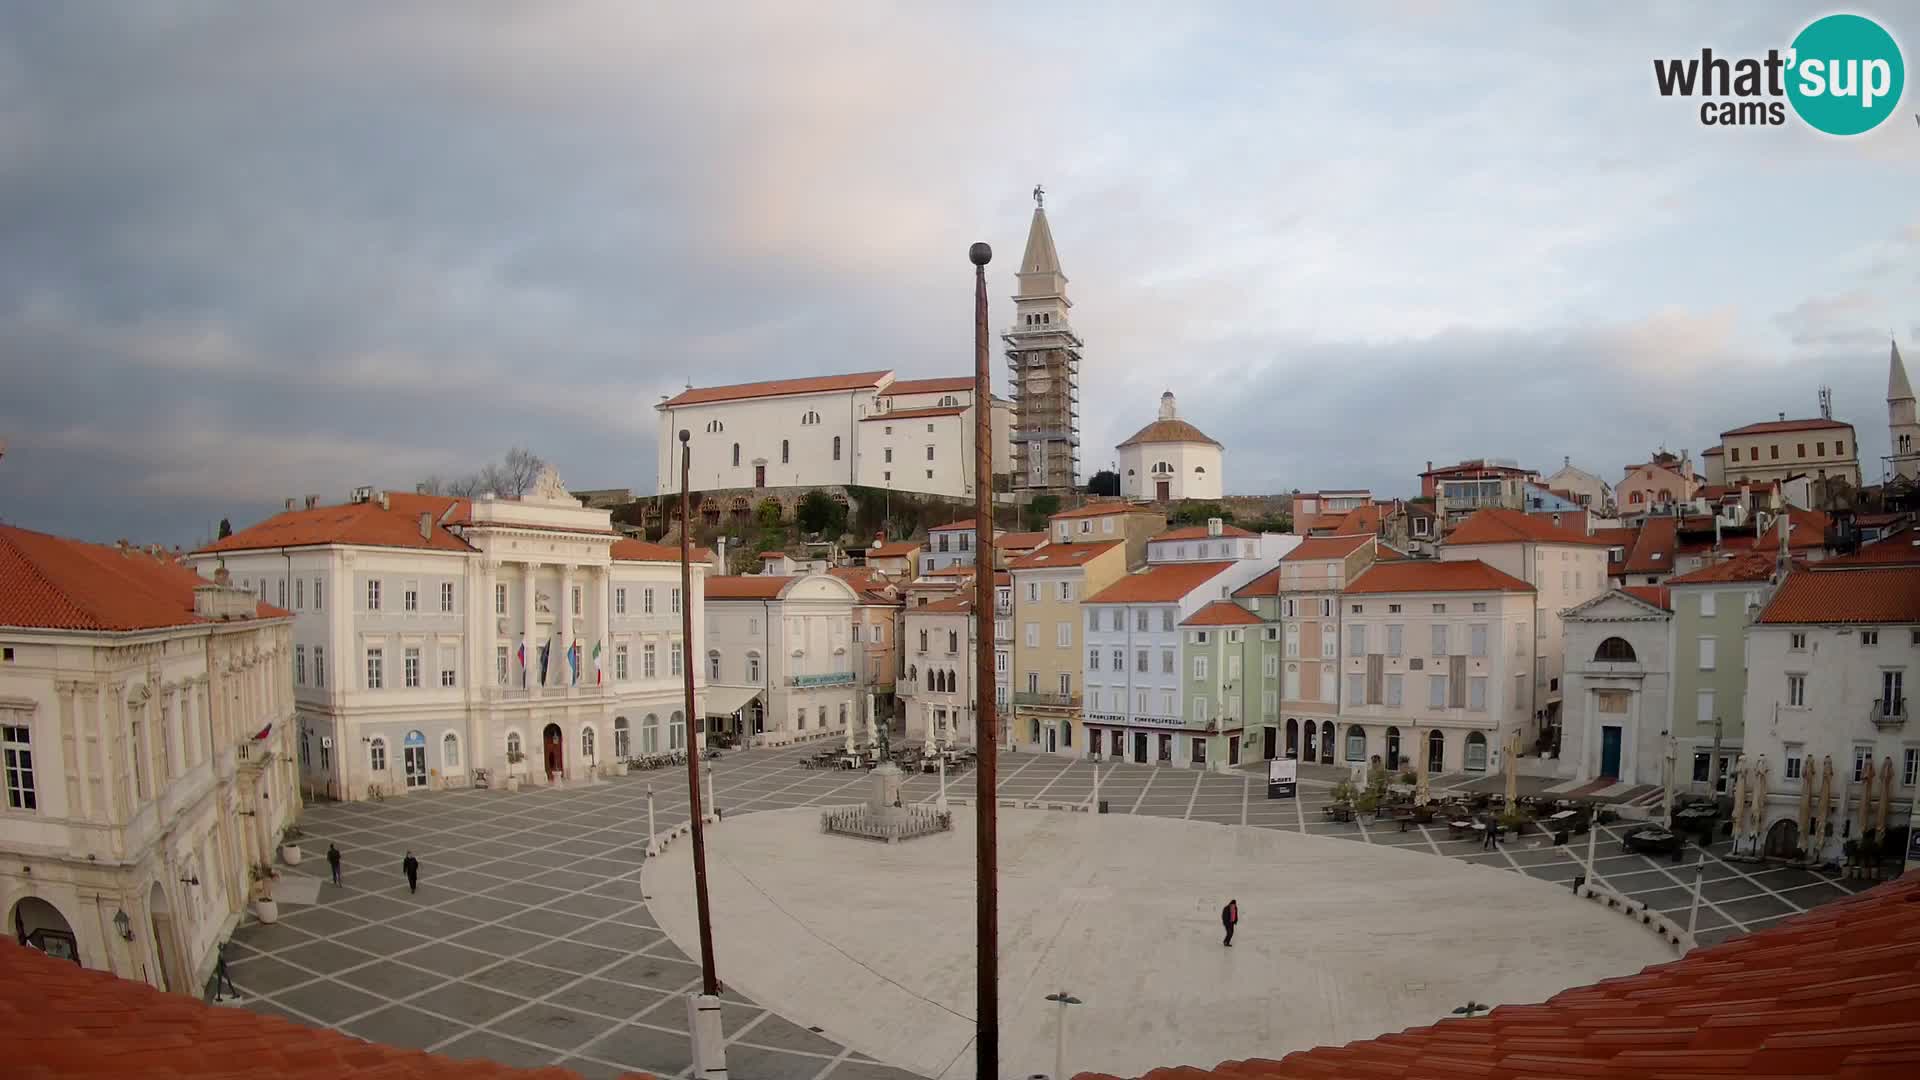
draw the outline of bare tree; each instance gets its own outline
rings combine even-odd
[[[507,452],[502,465],[496,473],[496,484],[493,489],[502,497],[518,498],[525,495],[546,465],[544,461],[528,449],[516,446]]]
[[[443,495],[447,482],[437,474],[431,474],[415,484],[417,494],[430,495]]]

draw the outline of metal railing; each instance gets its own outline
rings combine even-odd
[[[1079,694],[1037,691],[1016,691],[1013,695],[1014,703],[1018,705],[1041,706],[1063,708],[1079,708],[1082,699]]]
[[[1902,728],[1908,719],[1908,705],[1904,698],[1895,698],[1890,701],[1886,699],[1875,699],[1870,709],[1870,717],[1877,728],[1881,730],[1890,730]]]

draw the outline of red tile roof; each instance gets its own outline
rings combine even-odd
[[[915,541],[902,541],[885,544],[868,550],[865,556],[870,560],[876,558],[896,558],[910,556],[920,550],[921,544]]]
[[[892,373],[882,370],[829,376],[755,382],[707,388],[691,388],[655,407],[661,409],[729,401],[876,388]]]
[[[1141,572],[1126,576],[1086,599],[1084,603],[1174,603],[1232,566],[1233,562],[1177,562],[1153,564]]]
[[[708,578],[705,584],[705,597],[707,601],[722,600],[769,600],[778,599],[784,590],[799,578],[791,576],[755,574],[718,576]]]
[[[1316,524],[1315,529],[1327,528],[1331,530],[1324,535],[1347,535],[1365,533],[1377,533],[1380,527],[1381,511],[1376,504],[1367,504],[1353,509],[1326,525]]]
[[[634,539],[619,539],[610,544],[610,556],[615,561],[640,562],[665,562],[679,564],[681,557],[680,549],[677,543],[672,545],[660,544]],[[711,550],[695,545],[690,550],[690,559],[696,563],[709,563],[713,556]]]
[[[1769,580],[1776,570],[1776,556],[1764,552],[1748,551],[1671,578],[1666,583],[1668,587],[1712,583],[1751,583]]]
[[[1008,551],[1032,550],[1048,542],[1048,532],[1042,531],[1008,533],[997,536],[994,542],[995,550]]]
[[[760,554],[759,557],[762,561],[774,561],[788,557],[784,551],[768,551]]]
[[[1637,538],[1639,531],[1638,527],[1611,527],[1595,529],[1591,535],[1594,539],[1604,542],[1609,546],[1618,546],[1631,548]]]
[[[1669,589],[1663,585],[1629,585],[1623,587],[1623,591],[1637,599],[1665,610],[1672,611]]]
[[[1253,598],[1277,596],[1279,592],[1280,570],[1276,567],[1235,590],[1232,595],[1235,598]]]
[[[885,388],[884,393],[890,395],[903,395],[937,393],[957,393],[973,391],[976,387],[975,377],[970,376],[905,380],[896,380]]]
[[[1203,539],[1209,539],[1211,535],[1206,525],[1177,528],[1149,538],[1151,543]],[[1253,537],[1257,534],[1231,524],[1223,524],[1221,536],[1225,537],[1244,538]]]
[[[1824,547],[1825,535],[1831,524],[1831,518],[1824,512],[1788,507],[1782,515],[1792,524],[1787,537],[1789,550],[1803,550]],[[1756,537],[1753,543],[1754,550],[1777,551],[1779,543],[1779,526],[1776,522],[1766,532]]]
[[[1370,533],[1359,535],[1309,537],[1282,557],[1281,562],[1327,559],[1344,559],[1369,543],[1377,542],[1375,536]]]
[[[1228,600],[1216,600],[1201,608],[1180,625],[1202,627],[1219,626],[1256,625],[1262,622],[1259,617],[1241,606]]]
[[[1877,541],[1863,545],[1855,554],[1828,559],[1819,564],[1821,568],[1870,565],[1920,565],[1920,532],[1912,528],[1905,528],[1890,534]]]
[[[1406,560],[1412,558],[1408,553],[1384,543],[1378,543],[1376,547],[1376,561],[1393,561]]]
[[[119,632],[195,625],[217,621],[195,615],[195,588],[212,583],[169,555],[154,555],[143,549],[95,545],[0,524],[0,626],[27,628]],[[254,611],[260,619],[286,615],[270,605],[257,604]]]
[[[1852,424],[1834,420],[1819,418],[1798,420],[1782,420],[1757,423],[1722,432],[1722,436],[1746,435],[1811,430],[1838,429],[1852,429]]]
[[[1534,592],[1532,586],[1479,560],[1442,561],[1436,560],[1378,561],[1361,573],[1344,591],[1349,594],[1448,592]]]
[[[127,1077],[205,1080],[267,1077],[288,1080],[579,1080],[579,1074],[568,1068],[525,1069],[380,1045],[344,1034],[238,1008],[210,1006],[190,996],[161,991],[6,941],[0,943],[0,1029],[9,1033],[4,1075],[21,1080],[84,1077],[112,1080]]]
[[[975,519],[970,518],[941,525],[929,526],[928,532],[962,530],[975,531]]]
[[[862,417],[862,422],[890,421],[964,415],[968,410],[964,407],[947,406],[904,409]]]
[[[1474,512],[1445,539],[1449,546],[1480,544],[1526,542],[1591,545],[1604,543],[1582,531],[1555,525],[1549,518],[1501,508],[1488,508]]]
[[[1122,447],[1144,444],[1171,443],[1198,443],[1219,447],[1220,443],[1205,434],[1188,421],[1176,419],[1161,419],[1151,422],[1117,446]]]
[[[1920,567],[1879,567],[1830,570],[1794,569],[1780,584],[1757,621],[1772,624],[1897,624],[1920,623]]]
[[[940,614],[966,614],[972,611],[974,598],[969,594],[964,593],[927,603],[911,610],[914,613],[922,612]]]
[[[334,544],[464,552],[475,550],[444,525],[468,520],[470,508],[469,500],[407,493],[387,493],[388,509],[382,509],[379,500],[286,511],[197,550],[206,553]],[[421,534],[420,515],[431,515],[426,537]]]
[[[1122,540],[1046,545],[1009,562],[1009,570],[1028,569],[1047,569],[1078,566],[1107,551],[1122,545]]]
[[[1132,503],[1121,499],[1108,499],[1095,501],[1079,507],[1058,512],[1050,516],[1049,521],[1074,518],[1103,516],[1119,513],[1129,513],[1159,514],[1162,512],[1150,506]]]
[[[1629,549],[1624,564],[1623,573],[1649,575],[1673,572],[1677,541],[1678,521],[1672,516],[1649,516],[1644,522],[1634,543]]]
[[[1141,1080],[1355,1080],[1359,1078],[1673,1080],[1808,1078],[1892,1080],[1920,1075],[1920,872],[1721,944],[1694,949],[1680,960],[1648,967],[1637,974],[1566,990],[1543,1003],[1500,1006],[1480,1018],[1451,1019],[1337,1047],[1318,1047],[1281,1058],[1223,1062],[1214,1069],[1170,1068],[1150,1071]],[[1082,1073],[1074,1080],[1114,1080],[1101,1074]]]
[[[1718,445],[1702,450],[1702,457],[1709,456],[1724,456],[1724,450]]]

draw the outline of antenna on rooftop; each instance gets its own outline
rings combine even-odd
[[[1832,420],[1832,391],[1830,387],[1822,385],[1818,392],[1820,418]]]

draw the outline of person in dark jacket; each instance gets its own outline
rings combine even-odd
[[[342,864],[342,857],[336,845],[330,843],[327,855],[327,861],[330,867],[333,884],[338,887],[343,885],[341,868]]]
[[[1493,814],[1489,813],[1484,820],[1483,850],[1497,850],[1497,844],[1499,832],[1498,820]]]
[[[1231,948],[1234,930],[1238,920],[1237,900],[1230,899],[1228,904],[1223,908],[1221,916],[1225,932],[1223,945]]]
[[[419,861],[409,849],[404,857],[402,867],[409,886],[410,893],[416,893],[417,889],[419,869]]]

